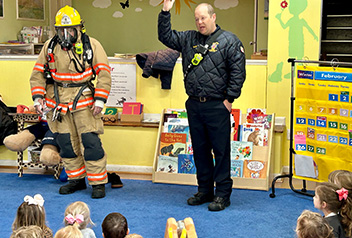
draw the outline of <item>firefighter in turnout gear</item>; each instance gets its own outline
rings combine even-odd
[[[93,187],[92,198],[100,198],[105,197],[105,184],[109,181],[106,168],[107,158],[98,135],[103,133],[103,125],[101,112],[107,100],[111,86],[111,78],[110,69],[106,53],[100,43],[95,39],[87,36],[79,13],[73,7],[65,6],[57,12],[55,22],[56,35],[45,43],[32,72],[30,82],[32,97],[38,114],[46,114],[49,126],[53,133],[57,133],[57,141],[60,147],[60,154],[63,160],[69,182],[60,188],[59,194],[69,194],[86,188],[85,176],[89,183]],[[95,78],[95,86],[92,84]]]

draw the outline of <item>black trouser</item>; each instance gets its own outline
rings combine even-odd
[[[215,196],[229,198],[231,194],[233,182],[230,175],[230,113],[223,103],[223,100],[208,100],[205,102],[189,98],[186,102],[186,106],[190,130],[195,163],[197,170],[198,191],[204,193],[214,193],[214,181],[216,184]],[[212,149],[215,157],[215,166],[213,161]]]

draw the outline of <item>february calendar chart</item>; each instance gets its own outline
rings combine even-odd
[[[352,169],[352,69],[347,68],[343,68],[304,66],[297,66],[296,75],[294,127],[294,134],[306,138],[298,140],[294,143],[296,153],[313,157],[320,174],[319,179],[324,179],[331,170],[338,169]]]

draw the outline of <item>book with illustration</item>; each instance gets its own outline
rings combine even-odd
[[[178,171],[178,157],[173,157],[169,156],[159,155],[158,158],[157,170],[158,172],[173,173],[177,173]]]
[[[246,159],[250,160],[252,159],[253,151],[253,142],[239,141],[231,141],[231,160],[242,160]]]
[[[187,134],[179,133],[174,133],[162,132],[160,138],[160,145],[159,154],[162,155],[174,157],[177,157],[179,154],[186,153]]]
[[[231,172],[231,177],[243,177],[243,170],[244,160],[241,160],[231,159],[231,169],[230,174]]]
[[[252,179],[262,178],[260,179],[266,178],[266,168],[267,166],[265,161],[255,160],[244,160],[243,173],[243,177],[246,178],[254,178]]]
[[[179,154],[178,157],[178,173],[193,174],[197,173],[196,172],[196,169],[194,161],[193,156],[192,154]]]
[[[268,130],[266,129],[264,124],[244,123],[242,129],[242,141],[254,142],[253,143],[253,145],[256,146],[267,146],[268,144]]]

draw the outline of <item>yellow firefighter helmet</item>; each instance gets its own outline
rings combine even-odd
[[[72,27],[82,25],[82,21],[80,15],[77,10],[67,5],[66,6],[60,9],[57,13],[55,19],[55,27]]]

